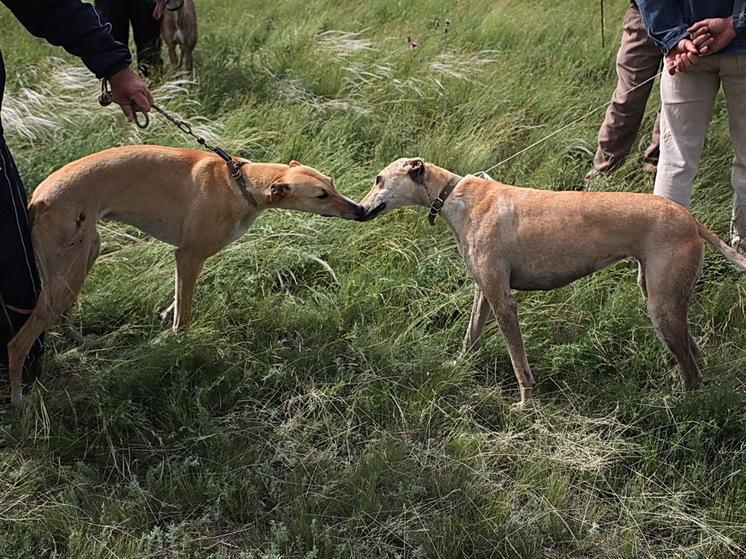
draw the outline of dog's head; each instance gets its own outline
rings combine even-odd
[[[363,208],[337,191],[333,185],[333,180],[312,168],[292,160],[282,174],[273,181],[269,188],[268,198],[271,206],[286,209],[291,209],[313,213],[329,217],[339,217],[345,219],[360,219],[364,212]]]
[[[155,0],[155,7],[152,16],[155,20],[160,20],[163,15],[164,11],[167,7],[171,10],[177,10],[184,3],[183,0]]]
[[[427,164],[420,158],[402,158],[390,164],[377,175],[373,187],[360,203],[366,214],[359,220],[366,221],[396,208],[409,205],[429,205],[425,186],[428,173]]]

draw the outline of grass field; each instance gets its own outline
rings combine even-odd
[[[704,389],[683,396],[674,359],[654,335],[636,281],[636,263],[625,261],[556,291],[517,293],[522,328],[537,385],[534,409],[516,413],[517,386],[502,338],[491,322],[482,349],[455,367],[442,365],[459,352],[471,305],[473,284],[442,221],[431,229],[424,210],[409,208],[362,224],[291,212],[268,211],[245,236],[208,261],[198,284],[192,327],[177,337],[155,317],[172,300],[173,249],[116,223],[105,223],[103,252],[73,310],[74,321],[96,339],[76,346],[53,329],[47,333],[43,376],[19,408],[0,406],[0,558],[237,558],[245,559],[494,558],[746,558],[746,318],[744,276],[709,248],[691,312],[692,331],[703,350]],[[419,156],[461,174],[486,170],[503,182],[555,190],[576,189],[591,166],[596,134],[615,83],[614,62],[626,0],[605,1],[605,42],[602,46],[599,3],[503,0],[334,2],[197,0],[200,23],[196,79],[181,81],[168,74],[150,83],[159,105],[191,122],[196,132],[233,154],[259,161],[302,161],[333,177],[340,191],[357,200],[368,190],[377,171],[399,156]],[[110,146],[138,143],[199,147],[157,114],[146,131],[127,124],[115,108],[97,107],[98,84],[71,56],[27,34],[3,7],[0,16],[8,83],[3,109],[5,131],[28,190],[65,163]],[[731,153],[724,100],[719,98],[694,191],[692,214],[727,239],[732,192],[729,183]],[[625,167],[601,186],[608,190],[648,192],[641,159],[657,104],[656,94],[634,151]],[[513,155],[584,115],[588,116],[519,155]]]

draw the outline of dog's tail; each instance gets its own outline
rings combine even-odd
[[[732,263],[736,266],[743,270],[746,270],[746,258],[740,254],[721,239],[712,231],[697,221],[698,232],[700,237],[701,238],[709,243]]]

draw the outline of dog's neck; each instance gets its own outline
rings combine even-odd
[[[435,219],[444,207],[447,199],[453,190],[464,177],[435,166],[430,166],[430,174],[438,173],[436,177],[431,178],[435,180],[426,180],[425,185],[425,190],[430,211],[428,216],[429,224],[435,225]]]
[[[287,165],[271,163],[257,163],[237,158],[240,165],[240,171],[245,183],[243,187],[234,179],[237,188],[241,189],[245,188],[247,193],[255,200],[256,204],[249,203],[250,213],[261,211],[274,206],[270,190],[272,184],[282,176],[287,170]]]

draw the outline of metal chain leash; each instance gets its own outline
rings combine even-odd
[[[205,139],[194,133],[190,125],[186,122],[176,118],[157,105],[151,104],[152,108],[158,112],[181,131],[191,136],[202,146],[214,152],[225,161],[229,169],[230,174],[239,185],[243,195],[252,206],[257,207],[257,202],[248,189],[240,169],[246,162],[237,161],[221,148],[208,144]],[[98,100],[100,105],[105,107],[113,103],[123,106],[127,105],[132,107],[134,114],[134,122],[139,128],[144,129],[149,125],[149,115],[131,100],[124,101],[114,98],[108,85],[108,80],[104,78],[101,85],[101,93]],[[138,113],[142,114],[144,118],[141,122],[138,118]]]

